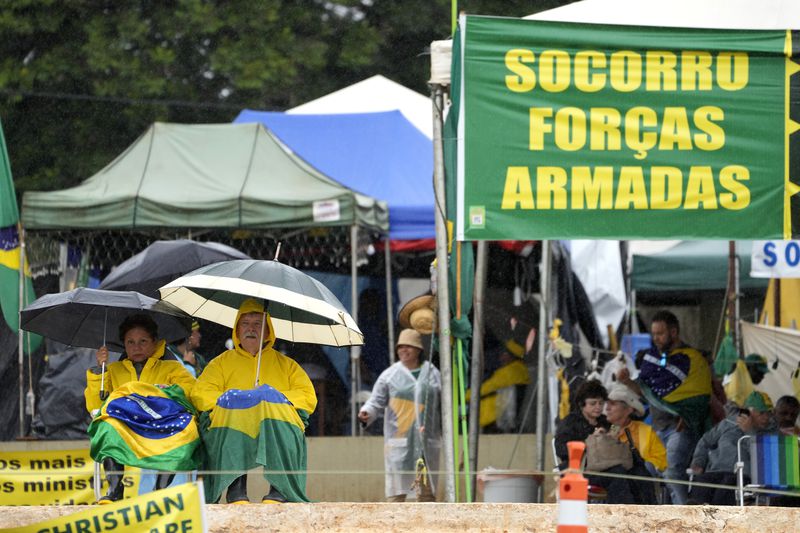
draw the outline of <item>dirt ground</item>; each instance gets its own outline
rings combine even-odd
[[[556,530],[557,506],[552,504],[466,504],[315,503],[317,504],[251,505],[207,505],[208,531],[214,533],[264,531],[312,531],[316,533],[366,531],[396,532],[417,531],[423,532],[454,531],[552,532]],[[790,508],[760,507],[656,506],[632,506],[590,505],[589,510],[589,530],[594,532],[635,533],[643,532],[680,533],[718,531],[733,532],[795,532],[800,530],[800,509]],[[26,525],[76,512],[79,508],[59,507],[0,507],[0,528]]]

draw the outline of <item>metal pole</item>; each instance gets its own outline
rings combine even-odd
[[[24,403],[25,399],[24,384],[24,360],[23,331],[19,326],[21,323],[21,310],[25,307],[24,295],[25,273],[24,236],[24,231],[20,223],[18,224],[19,250],[19,297],[18,320],[18,355],[19,377],[19,438],[25,437],[25,420]]]
[[[537,389],[538,393],[536,411],[536,471],[544,471],[545,434],[546,430],[545,419],[547,396],[547,375],[545,371],[548,336],[547,331],[549,320],[550,264],[551,260],[550,251],[550,242],[545,240],[541,242],[540,283],[540,290],[539,329],[538,333],[539,345],[537,371]],[[543,486],[538,488],[538,502],[543,501]]]
[[[735,333],[737,341],[736,347],[738,353],[743,354],[743,341],[741,333],[740,318],[740,264],[735,241],[730,241],[733,243],[734,261],[734,289],[735,293],[734,308],[734,319]]]
[[[470,470],[472,474],[472,487],[476,486],[476,478],[478,463],[478,454],[480,427],[479,423],[480,405],[480,389],[483,371],[484,349],[484,326],[485,322],[484,303],[488,257],[488,247],[486,241],[478,241],[476,259],[474,287],[473,336],[470,384],[471,394],[469,408],[469,444]]]
[[[445,219],[445,189],[444,160],[442,140],[443,102],[443,87],[435,83],[432,87],[433,121],[434,174],[436,240],[437,277],[438,325],[442,399],[441,403],[442,413],[442,424],[445,502],[455,502],[455,493],[452,409],[453,409],[449,302],[448,281],[447,233]]]
[[[386,302],[387,320],[389,363],[391,366],[395,361],[395,353],[394,349],[395,339],[393,302],[392,281],[391,256],[390,246],[391,242],[388,235],[384,242],[385,273],[386,277]]]
[[[351,346],[350,356],[351,370],[351,435],[355,436],[359,427],[357,421],[357,403],[360,386],[360,346]],[[357,275],[357,257],[358,225],[351,225],[351,261],[351,315],[356,323],[358,322],[358,298]]]

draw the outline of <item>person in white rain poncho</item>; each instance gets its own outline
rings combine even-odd
[[[423,347],[420,334],[411,329],[405,329],[399,335],[396,347],[397,362],[385,370],[376,381],[370,398],[360,410],[358,417],[361,422],[370,425],[384,409],[384,446],[386,477],[385,481],[387,502],[404,502],[409,494],[416,492],[418,501],[435,501],[435,487],[431,476],[414,474],[423,466],[417,462],[422,458],[427,471],[438,471],[441,440],[440,406],[441,380],[439,371],[428,361],[420,362]]]

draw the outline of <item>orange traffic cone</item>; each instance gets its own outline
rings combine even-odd
[[[581,473],[581,463],[585,447],[585,442],[572,441],[567,443],[569,458],[568,468],[563,476],[559,481],[559,510],[557,526],[557,533],[588,533],[588,481]]]

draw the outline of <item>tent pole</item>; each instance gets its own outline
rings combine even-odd
[[[393,303],[392,282],[391,253],[390,247],[391,241],[387,234],[384,244],[385,276],[386,274],[386,300],[387,322],[389,361],[390,366],[395,362],[395,351],[394,349],[395,339]]]
[[[360,382],[360,346],[351,346],[350,354],[351,372],[351,435],[356,436],[359,427],[357,423],[357,403],[359,394]],[[358,299],[357,276],[357,256],[358,226],[354,224],[350,227],[351,253],[350,261],[351,265],[351,315],[358,324]]]
[[[488,243],[484,241],[478,241],[476,258],[474,288],[473,335],[471,362],[470,388],[472,392],[469,405],[469,451],[471,479],[472,486],[476,487],[476,478],[478,463],[478,457],[480,426],[479,422],[480,406],[480,389],[483,371],[484,349],[484,333],[485,321],[484,308],[488,252]]]
[[[545,371],[547,344],[548,340],[547,329],[549,322],[548,312],[549,308],[550,276],[551,264],[550,241],[542,240],[540,269],[539,330],[537,334],[539,339],[537,371],[537,389],[538,393],[536,409],[536,460],[535,467],[538,472],[542,472],[544,468],[545,432],[546,432],[545,419],[547,396],[547,375]],[[543,502],[543,487],[539,486],[537,501]]]
[[[736,241],[730,241],[733,243],[734,261],[734,289],[735,293],[734,308],[735,334],[737,341],[736,347],[738,352],[743,355],[743,342],[741,333],[740,316],[740,266],[737,248]],[[775,324],[779,327],[779,323]]]
[[[19,222],[17,226],[19,241],[19,296],[18,319],[18,356],[19,378],[19,438],[25,437],[25,420],[24,403],[25,399],[24,386],[24,368],[23,331],[19,326],[21,323],[21,312],[25,305],[24,296],[25,274],[24,235],[24,230]]]
[[[433,126],[435,214],[437,275],[438,326],[442,399],[441,403],[442,415],[442,430],[444,473],[444,498],[446,502],[455,502],[455,492],[453,436],[453,421],[452,414],[453,406],[451,358],[450,319],[448,284],[448,259],[447,255],[448,237],[445,220],[445,190],[444,159],[442,137],[443,105],[443,87],[439,84],[432,84]]]

